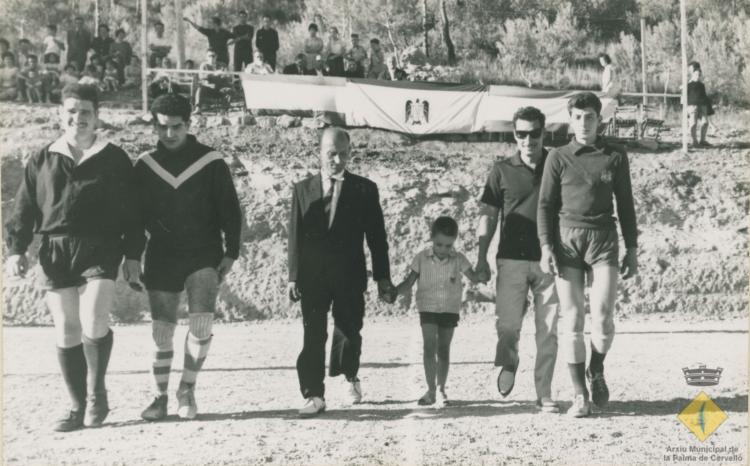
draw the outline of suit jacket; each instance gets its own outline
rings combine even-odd
[[[306,289],[314,290],[331,284],[361,292],[366,291],[367,275],[364,246],[365,239],[372,255],[373,280],[390,279],[387,236],[377,186],[373,181],[344,171],[344,177],[332,225],[328,227],[329,220],[324,208],[322,180],[319,173],[295,184],[293,188],[292,204],[289,221],[289,238],[288,249],[289,281],[295,281],[303,295]]]

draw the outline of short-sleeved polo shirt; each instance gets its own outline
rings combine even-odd
[[[412,262],[411,269],[418,274],[416,299],[419,312],[446,313],[459,313],[461,304],[463,287],[462,282],[462,273],[472,268],[471,264],[462,253],[454,251],[447,257],[440,259],[434,254],[432,246],[418,253]]]
[[[534,170],[522,161],[519,152],[511,157],[495,163],[485,185],[481,200],[485,204],[496,207],[501,210],[501,221],[500,242],[497,257],[508,259],[538,261],[542,258],[537,232],[537,207],[542,174],[547,153],[544,149],[542,158]]]

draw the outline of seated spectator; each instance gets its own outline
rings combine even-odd
[[[49,63],[49,57],[54,54],[57,58],[57,63],[60,64],[60,58],[65,48],[65,44],[61,41],[57,39],[57,27],[54,23],[47,26],[47,35],[43,38],[44,51],[42,56],[44,64]]]
[[[391,56],[388,61],[388,73],[387,78],[393,81],[397,81],[406,80],[408,76],[404,69],[397,67],[397,60],[395,56]]]
[[[4,38],[0,38],[0,68],[6,67],[2,59],[5,55],[7,53],[10,51],[10,43]]]
[[[345,68],[344,77],[349,78],[363,78],[363,70],[355,60],[348,56],[346,56],[344,60],[344,66]]]
[[[369,60],[367,68],[367,78],[374,79],[388,79],[387,76],[388,70],[385,61],[384,53],[381,48],[379,39],[373,38],[370,42],[370,51]]]
[[[3,66],[0,70],[0,101],[15,101],[18,97],[18,79],[19,71],[16,66],[14,53],[7,51],[2,55],[3,62]]]
[[[337,27],[330,27],[330,36],[327,44],[325,50],[326,61],[327,67],[331,76],[335,76],[344,77],[344,55],[346,51],[346,47],[344,41],[340,39]]]
[[[43,101],[44,92],[43,91],[43,82],[41,70],[38,64],[38,59],[36,55],[30,54],[27,58],[27,63],[23,70],[21,71],[20,78],[24,83],[26,100],[30,103],[38,103]]]
[[[173,92],[180,93],[180,88],[176,84],[172,83],[167,75],[162,73],[157,73],[153,80],[149,83],[148,90],[149,99],[155,99],[158,97],[167,93]]]
[[[60,84],[62,88],[70,84],[78,83],[79,77],[75,65],[71,63],[66,65],[60,77]]]
[[[79,84],[90,85],[95,86],[99,89],[101,89],[101,79],[98,77],[99,73],[96,65],[90,64],[86,66],[79,80]]]
[[[325,63],[321,55],[316,55],[313,65],[313,74],[319,76],[328,76],[328,71]]]
[[[110,30],[106,24],[99,24],[97,36],[93,39],[91,47],[103,63],[110,58],[111,51],[111,47],[114,43],[114,39],[109,36]]]
[[[168,57],[164,57],[162,60],[162,68],[168,69],[172,69],[175,68],[170,58]]]
[[[133,51],[129,42],[125,41],[125,32],[121,27],[115,31],[115,41],[111,46],[111,58],[116,61],[120,83],[124,83],[124,70],[127,65],[130,64]]]
[[[195,97],[195,106],[194,113],[198,114],[202,112],[203,106],[205,106],[207,100],[221,98],[225,95],[227,91],[231,91],[231,83],[227,83],[226,79],[219,74],[211,73],[201,73],[199,76],[199,82]],[[206,61],[200,65],[199,69],[206,72],[217,71],[221,69],[221,64],[217,64],[217,53],[209,48]]]
[[[283,74],[292,75],[303,75],[312,74],[305,66],[306,59],[304,54],[300,52],[295,58],[295,63],[288,65],[283,68]]]
[[[186,59],[184,63],[184,69],[190,70],[195,69],[195,65],[193,61],[194,60]]]
[[[130,63],[125,67],[124,74],[124,81],[122,87],[127,89],[132,88],[140,88],[141,80],[141,66],[140,59],[133,55],[131,58]]]
[[[306,68],[311,70],[315,68],[316,56],[322,54],[324,49],[324,43],[322,39],[317,36],[318,32],[318,27],[315,23],[309,24],[308,31],[309,35],[304,42],[304,51],[306,58]]]
[[[42,68],[43,92],[43,101],[49,103],[58,103],[62,88],[60,78],[60,57],[53,53],[48,53],[45,57],[47,61]]]
[[[269,64],[265,63],[263,52],[256,50],[253,55],[254,59],[252,63],[247,66],[244,71],[250,74],[263,75],[272,74],[273,71]]]
[[[148,42],[151,55],[149,58],[149,66],[153,68],[157,68],[161,66],[156,66],[156,62],[157,58],[163,58],[169,55],[172,45],[171,41],[164,35],[165,29],[164,24],[160,21],[156,21],[153,30],[148,33]]]
[[[163,61],[165,57],[157,56],[153,56],[152,59],[152,63],[153,63],[151,67],[154,68],[158,69],[159,68],[163,68]]]
[[[347,73],[347,77],[364,78],[366,69],[367,53],[366,49],[359,44],[359,35],[355,33],[351,34],[352,48],[347,53],[345,57],[355,64],[349,66]]]
[[[27,65],[29,55],[32,54],[32,47],[31,43],[27,38],[23,38],[18,41],[17,47],[17,51],[15,55],[19,70],[18,89],[19,96],[21,100],[26,100],[26,83],[24,79],[22,79],[22,73]]]
[[[111,59],[107,61],[107,62],[102,83],[103,90],[106,92],[115,92],[119,90],[120,84],[119,75],[116,61]]]

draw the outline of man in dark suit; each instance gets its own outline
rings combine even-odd
[[[313,416],[324,411],[325,344],[327,337],[327,311],[332,307],[334,330],[329,369],[329,376],[345,375],[349,385],[349,393],[352,403],[360,403],[362,396],[361,384],[357,377],[362,340],[360,333],[363,324],[364,308],[364,295],[367,285],[367,274],[364,245],[366,239],[372,258],[373,279],[377,282],[380,298],[390,303],[395,301],[396,294],[390,276],[387,239],[377,186],[374,182],[346,171],[346,167],[350,154],[350,140],[347,132],[339,128],[328,128],[323,133],[320,145],[321,172],[294,185],[289,225],[289,296],[294,301],[301,299],[304,330],[304,345],[297,361],[297,370],[302,394],[306,399],[306,404],[299,411],[300,415]]]
[[[279,48],[279,40],[277,31],[271,27],[271,20],[268,15],[264,15],[262,18],[261,28],[258,29],[256,33],[256,48],[263,53],[266,63],[268,63],[275,72],[276,69],[276,55]]]
[[[283,68],[283,74],[290,75],[311,75],[315,74],[313,70],[308,70],[305,66],[305,55],[301,53],[295,57],[295,63],[288,65]]]

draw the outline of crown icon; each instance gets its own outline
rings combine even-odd
[[[684,367],[682,370],[687,384],[693,386],[711,386],[719,384],[721,374],[723,369],[719,367],[715,368],[707,368],[705,364],[700,364],[695,368]]]

